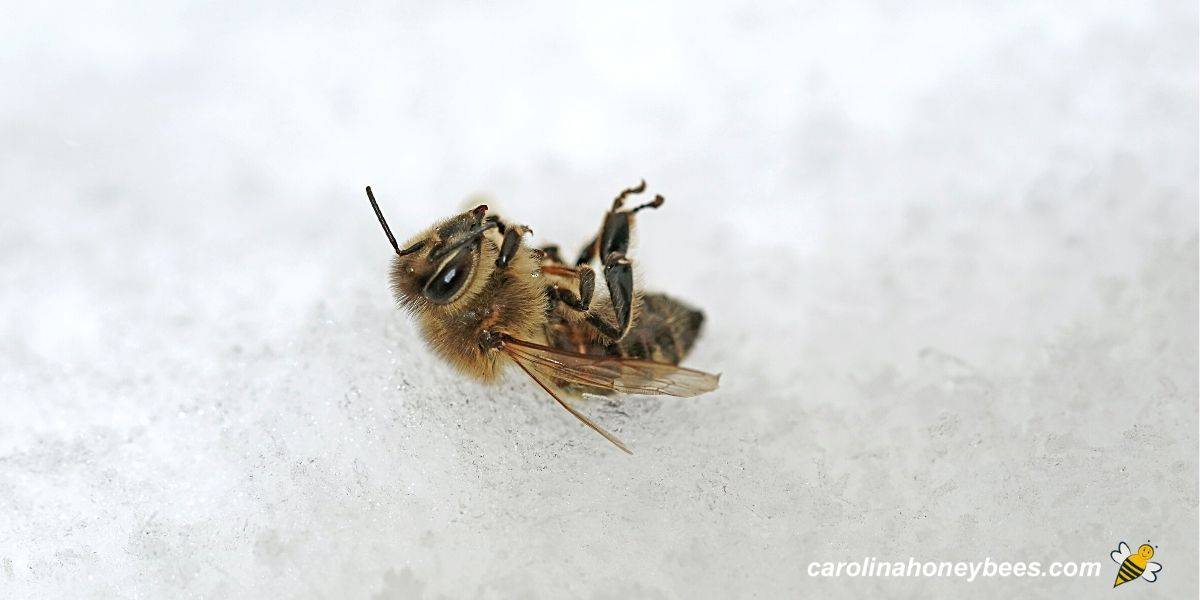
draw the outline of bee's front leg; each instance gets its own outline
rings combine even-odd
[[[551,244],[543,246],[539,249],[542,253],[544,258],[556,264],[565,264],[561,256],[559,246]]]
[[[496,266],[499,268],[505,268],[519,249],[521,245],[522,238],[527,233],[532,233],[532,229],[523,225],[508,225],[504,227],[504,235],[499,254],[496,260]]]
[[[504,345],[504,334],[490,330],[484,330],[479,332],[478,338],[478,342],[481,350],[488,351],[499,349]]]

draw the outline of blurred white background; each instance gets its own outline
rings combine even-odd
[[[1197,9],[1194,2],[883,2],[645,3],[614,5],[427,3],[354,5],[7,3],[0,21],[0,597],[674,597],[887,596],[1058,597],[1109,589],[1115,570],[1106,557],[1119,541],[1154,540],[1164,569],[1157,583],[1134,582],[1147,598],[1197,596]],[[693,400],[630,399],[586,408],[635,448],[633,458],[617,453],[516,374],[494,389],[467,382],[425,352],[409,319],[394,309],[384,280],[390,251],[361,191],[371,183],[400,238],[457,209],[473,194],[572,251],[593,231],[613,194],[642,177],[668,204],[641,219],[636,257],[646,287],[670,292],[706,309],[710,322],[688,364],[725,373],[719,392]],[[1080,579],[816,579],[805,572],[812,561],[860,559],[1105,561],[1104,576]]]

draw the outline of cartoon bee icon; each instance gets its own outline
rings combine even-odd
[[[1148,582],[1154,582],[1157,578],[1157,572],[1162,569],[1162,565],[1156,562],[1148,562],[1155,555],[1155,549],[1149,543],[1141,545],[1135,553],[1131,553],[1128,545],[1122,541],[1110,555],[1112,560],[1120,565],[1113,587],[1135,580],[1140,576]]]

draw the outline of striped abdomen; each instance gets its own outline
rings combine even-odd
[[[608,349],[608,353],[630,358],[646,359],[678,365],[687,355],[698,336],[704,320],[704,313],[662,294],[645,294],[634,326],[621,341]]]
[[[1146,566],[1137,564],[1133,559],[1136,554],[1128,557],[1122,562],[1120,567],[1113,587],[1135,580],[1144,572]]]

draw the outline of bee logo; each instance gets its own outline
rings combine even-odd
[[[1131,553],[1129,546],[1124,542],[1120,542],[1116,550],[1110,553],[1111,560],[1120,565],[1113,587],[1135,580],[1140,576],[1148,582],[1154,582],[1157,578],[1157,572],[1162,569],[1162,565],[1156,562],[1148,562],[1155,555],[1155,548],[1148,543],[1141,545],[1136,552]]]

